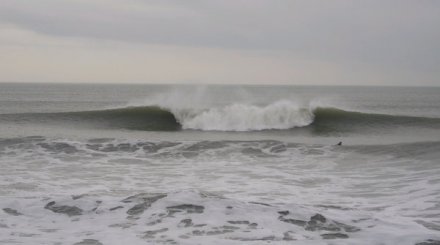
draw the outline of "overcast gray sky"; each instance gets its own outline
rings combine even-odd
[[[160,83],[244,83],[267,84],[300,84],[385,85],[440,86],[440,1],[434,0],[372,0],[366,1],[344,0],[306,0],[302,1],[288,0],[163,0],[157,1],[133,0],[0,0],[0,82],[61,82]]]

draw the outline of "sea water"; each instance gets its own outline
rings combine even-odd
[[[143,85],[0,84],[0,219],[0,244],[353,244],[438,244],[440,239],[440,88],[356,87]]]

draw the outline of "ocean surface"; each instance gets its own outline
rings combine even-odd
[[[440,88],[356,87],[138,85],[4,84],[0,88],[0,244],[74,244],[78,245],[121,244],[383,244],[417,245],[440,244]]]

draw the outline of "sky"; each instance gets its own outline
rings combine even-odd
[[[0,0],[0,82],[109,83],[142,83],[255,84],[346,85],[373,85],[440,86],[440,0],[371,0],[365,1],[343,0],[184,0],[37,0]]]

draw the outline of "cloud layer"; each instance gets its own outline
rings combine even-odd
[[[388,85],[440,85],[440,2],[431,0],[411,1],[351,1],[347,0],[329,1],[256,0],[218,1],[180,1],[174,0],[156,1],[134,0],[1,0],[0,8],[0,81],[97,82],[127,82],[180,83],[185,82],[208,83],[254,83]]]

